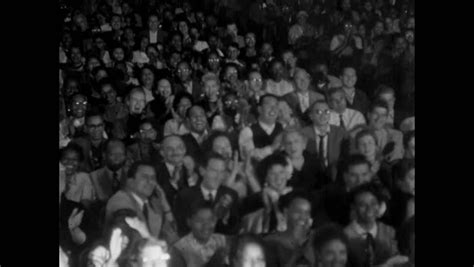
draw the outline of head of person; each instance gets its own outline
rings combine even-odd
[[[328,92],[328,97],[330,108],[336,112],[340,114],[344,113],[347,107],[347,104],[344,90],[341,88],[331,88]]]
[[[157,87],[157,91],[156,89],[155,94],[161,96],[166,99],[173,95],[173,89],[170,80],[167,78],[160,78],[162,79],[158,80]]]
[[[150,45],[150,42],[149,37],[144,35],[140,37],[139,46],[139,50],[145,52],[146,52],[146,48]]]
[[[146,104],[146,99],[144,90],[141,88],[135,88],[131,90],[126,99],[126,105],[128,106],[129,112],[129,113],[133,115],[137,115],[142,114],[145,108]]]
[[[385,22],[378,20],[380,21],[376,21],[373,27],[373,32],[374,36],[379,36],[383,34],[385,30],[384,23]]]
[[[313,246],[316,257],[318,260],[318,265],[315,266],[324,267],[345,267],[348,260],[348,241],[346,236],[343,231],[338,225],[330,224],[323,226],[317,230],[313,243]]]
[[[260,181],[265,182],[269,187],[278,192],[282,192],[287,186],[287,182],[290,175],[288,171],[289,163],[288,159],[282,154],[278,153],[279,154],[272,154],[263,159],[257,166],[257,175]]]
[[[376,93],[376,98],[378,99],[386,102],[388,106],[389,110],[393,110],[395,105],[395,100],[396,100],[395,96],[395,92],[393,88],[390,87],[385,85],[380,85]]]
[[[233,117],[238,113],[241,105],[241,103],[236,93],[234,92],[227,92],[223,97],[223,110],[224,114],[228,116]]]
[[[65,170],[65,175],[70,176],[76,173],[79,169],[81,163],[83,162],[84,158],[82,148],[76,144],[72,143],[71,143],[67,145],[67,146],[60,150],[60,161],[63,166],[64,166]]]
[[[69,98],[73,96],[74,95],[79,93],[80,89],[79,81],[77,79],[73,78],[67,78],[65,82],[64,81],[64,86],[63,90],[65,98]]]
[[[175,32],[171,34],[170,43],[171,47],[178,51],[181,51],[183,47],[183,35],[180,33],[182,32]]]
[[[184,37],[185,36],[189,35],[189,29],[188,24],[189,24],[187,20],[186,19],[182,19],[178,21],[178,29],[181,33]]]
[[[145,66],[141,69],[140,76],[140,81],[142,85],[148,87],[152,87],[155,81],[155,76],[154,69],[150,66]]]
[[[377,144],[377,139],[375,134],[372,130],[368,129],[364,129],[362,130],[356,134],[355,139],[357,153],[359,153],[364,156],[365,156],[367,160],[373,160],[377,158],[379,150]]]
[[[408,43],[408,44],[413,45],[415,41],[415,31],[411,29],[407,29],[405,32],[405,38]]]
[[[154,62],[159,59],[160,54],[159,54],[158,50],[155,45],[151,44],[149,45],[148,45],[145,51],[146,55],[147,55],[151,62]]]
[[[280,209],[285,214],[288,229],[294,229],[300,227],[308,229],[311,227],[313,222],[311,216],[312,210],[312,206],[309,194],[303,191],[293,191],[289,193],[280,197],[279,201],[279,205]]]
[[[237,36],[238,34],[238,28],[235,22],[233,21],[229,21],[226,26],[226,30],[227,34],[231,35],[232,36]]]
[[[226,164],[226,160],[220,155],[214,152],[210,152],[205,155],[204,159],[201,163],[199,168],[199,172],[202,178],[201,185],[208,190],[217,190],[221,185],[225,179],[225,176],[227,172]]]
[[[183,82],[187,82],[191,80],[192,76],[192,71],[191,67],[189,63],[185,61],[181,61],[177,66],[177,75],[180,81]]]
[[[159,28],[159,21],[158,16],[153,14],[148,17],[148,27],[150,31],[157,31]]]
[[[366,157],[360,154],[354,154],[345,159],[342,165],[342,181],[345,186],[349,191],[361,184],[372,181],[371,165],[370,162],[366,158]]]
[[[230,139],[229,135],[226,132],[222,131],[213,131],[209,136],[203,145],[203,150],[206,151],[212,151],[218,154],[224,158],[227,161],[231,160],[233,155],[233,148]]]
[[[404,134],[403,138],[403,142],[406,153],[406,156],[404,157],[411,158],[415,159],[415,129]]]
[[[86,126],[86,131],[89,137],[92,141],[99,141],[103,139],[104,131],[105,127],[104,126],[104,121],[102,116],[99,112],[95,111],[92,111],[87,114],[85,126]]]
[[[73,64],[73,65],[77,65],[75,66],[82,64],[82,52],[80,48],[76,46],[73,46],[70,51],[70,55],[71,61]]]
[[[382,197],[378,187],[372,183],[365,183],[358,186],[351,191],[350,198],[351,208],[353,212],[356,222],[363,226],[367,226],[371,227],[375,224],[379,213],[380,205],[384,198]]]
[[[102,79],[99,85],[101,97],[105,100],[107,104],[114,104],[116,103],[117,93],[114,87],[113,81],[107,78],[106,79]]]
[[[192,95],[186,92],[179,92],[181,93],[177,93],[173,101],[173,108],[180,117],[184,119],[186,116],[187,111],[193,104],[193,99]]]
[[[212,73],[208,73],[208,74],[203,75],[202,79],[203,87],[206,97],[209,101],[210,102],[216,102],[219,100],[220,94],[220,82],[218,76]]]
[[[399,162],[395,167],[394,165],[394,174],[396,181],[396,183],[399,188],[402,192],[408,193],[412,195],[415,195],[415,160],[413,159],[403,159],[403,160]]]
[[[404,36],[402,35],[397,35],[394,42],[394,50],[399,52],[400,53],[401,53],[406,50],[407,46],[407,42]]]
[[[97,67],[102,66],[102,64],[100,60],[95,56],[89,56],[87,60],[86,59],[87,65],[87,71],[90,73],[92,73],[93,69]]]
[[[344,88],[354,88],[356,84],[357,80],[357,75],[356,70],[352,67],[345,67],[343,69],[340,77]]]
[[[262,91],[263,87],[263,80],[262,76],[260,72],[253,70],[255,71],[251,71],[248,75],[248,82],[250,91],[251,91],[254,93]]]
[[[234,242],[231,243],[230,250],[230,266],[235,267],[266,267],[266,258],[264,244],[261,238],[255,235],[251,234],[238,235]]]
[[[285,69],[282,61],[278,59],[274,59],[270,65],[271,76],[274,81],[279,82],[283,79],[283,77]]]
[[[107,69],[103,66],[98,66],[93,69],[92,74],[96,83],[98,83],[103,79],[109,77],[109,74]]]
[[[198,105],[194,105],[187,110],[186,115],[189,125],[190,131],[196,133],[200,134],[204,133],[207,129],[208,127],[208,123],[206,115],[205,110],[202,106]]]
[[[296,67],[297,59],[298,59],[295,55],[294,51],[290,49],[286,50],[282,53],[282,59],[285,64],[286,67],[288,68],[292,68]]]
[[[139,197],[143,199],[148,199],[152,194],[155,189],[157,181],[156,180],[156,172],[154,167],[152,163],[144,161],[135,161],[130,167],[127,174],[127,185],[128,189]]]
[[[308,110],[310,119],[313,123],[314,126],[319,127],[325,127],[329,125],[330,113],[329,106],[325,100],[318,100],[312,104]]]
[[[245,36],[245,44],[247,48],[255,48],[256,44],[256,37],[255,33],[251,32],[248,32]]]
[[[223,79],[224,80],[230,82],[231,84],[236,83],[239,78],[239,73],[238,66],[234,63],[228,63],[224,66]]]
[[[108,140],[105,146],[105,161],[107,168],[113,171],[117,171],[118,170],[124,166],[126,161],[126,150],[125,145],[122,141],[115,139],[112,139]]]
[[[306,24],[308,17],[308,15],[306,11],[299,11],[296,16],[297,25],[298,24],[302,26]]]
[[[302,92],[307,92],[309,88],[311,80],[311,76],[310,75],[305,69],[301,68],[296,68],[294,75],[294,81],[296,86],[296,90]]]
[[[191,230],[193,236],[199,243],[206,244],[214,233],[217,222],[217,218],[214,212],[212,205],[208,204],[196,204],[191,210],[187,219],[187,223]]]
[[[157,131],[154,126],[151,120],[147,119],[141,122],[139,126],[139,135],[140,141],[144,143],[149,143],[147,144],[154,142],[157,138]]]
[[[110,24],[112,28],[112,30],[117,31],[121,29],[122,23],[122,19],[120,15],[114,14],[111,18],[111,22]]]
[[[384,128],[386,124],[389,110],[388,104],[383,100],[375,100],[370,106],[369,111],[367,115],[368,121],[368,125],[375,130],[379,130]]]
[[[86,115],[86,111],[88,107],[88,104],[87,97],[81,94],[77,94],[73,96],[70,105],[71,112],[74,118],[82,118]]]
[[[273,56],[274,49],[273,48],[273,47],[270,43],[266,42],[264,43],[263,43],[260,51],[261,55],[266,59],[268,59]]]
[[[293,129],[289,128],[291,129],[286,129],[283,133],[282,138],[282,142],[283,148],[287,155],[291,158],[299,158],[302,156],[307,144],[307,140],[306,136],[299,130],[297,129]]]
[[[170,135],[163,138],[160,148],[160,153],[166,163],[173,165],[181,165],[186,154],[186,147],[184,142],[180,136],[176,135]]]
[[[207,57],[207,65],[210,70],[214,72],[218,70],[219,70],[221,61],[221,59],[219,55],[216,51],[210,51]]]
[[[279,100],[277,96],[270,94],[266,94],[260,97],[258,108],[259,117],[258,118],[261,122],[273,125],[276,121],[278,117],[278,104]]]
[[[176,49],[172,49],[169,53],[168,60],[169,66],[171,70],[176,70],[178,65],[181,61],[182,57],[181,53],[177,50]]]
[[[125,49],[121,46],[117,46],[113,48],[112,53],[112,57],[115,62],[121,62],[125,60]]]
[[[137,267],[169,267],[168,260],[170,259],[170,255],[168,253],[168,248],[166,243],[167,242],[149,238],[141,238],[136,244],[133,249],[133,254],[136,259]]]
[[[237,60],[237,59],[240,54],[239,45],[237,43],[233,42],[229,44],[227,50],[227,58],[231,60]]]

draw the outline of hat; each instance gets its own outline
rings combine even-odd
[[[302,16],[308,17],[309,16],[307,12],[302,10],[303,11],[299,11],[296,16],[298,18]]]

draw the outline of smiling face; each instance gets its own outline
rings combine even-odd
[[[378,200],[372,193],[368,192],[364,192],[357,195],[355,199],[354,209],[356,217],[357,222],[364,225],[371,225],[375,224],[380,204]]]
[[[67,176],[69,176],[77,172],[80,162],[80,155],[74,150],[69,150],[65,151],[61,159],[61,163],[65,168],[65,172]]]
[[[383,129],[386,123],[388,115],[388,111],[386,108],[382,107],[374,107],[372,111],[368,114],[368,118],[369,124],[372,127],[377,130]]]
[[[274,124],[276,122],[278,115],[279,110],[278,103],[277,99],[274,97],[265,97],[262,101],[262,105],[258,107],[259,115],[259,120],[266,123],[270,124]]]
[[[297,91],[304,92],[308,91],[308,90],[310,83],[310,75],[305,70],[299,69],[295,72],[294,77],[294,79]]]
[[[176,136],[168,136],[170,137],[166,137],[163,141],[161,150],[161,154],[165,161],[173,165],[179,165],[181,164],[186,153],[186,148],[184,143],[180,137]]]
[[[72,103],[72,108],[71,106],[72,113],[75,118],[82,118],[86,115],[85,114],[87,107],[88,102],[87,101],[86,97],[82,95],[77,95],[73,98]]]
[[[207,129],[208,125],[207,118],[205,112],[203,108],[199,106],[193,106],[189,112],[190,131],[201,134],[202,133]]]
[[[131,190],[141,198],[146,199],[151,196],[156,186],[156,174],[155,169],[151,166],[146,165],[142,165],[138,167],[138,168],[134,177],[130,179],[130,183],[129,183]]]
[[[306,147],[306,141],[304,137],[300,134],[297,132],[291,132],[285,135],[284,134],[283,143],[283,147],[286,153],[292,158],[298,157],[302,156],[303,152]]]
[[[231,159],[232,155],[232,147],[230,141],[227,137],[223,136],[220,136],[215,139],[212,145],[212,150],[223,157],[227,160]]]
[[[321,249],[319,255],[320,267],[345,267],[348,259],[348,251],[346,245],[342,241],[338,239],[334,239],[326,243]]]
[[[364,135],[357,140],[357,148],[358,152],[365,156],[367,159],[371,159],[375,158],[377,152],[377,148],[376,141],[372,135]]]
[[[217,221],[217,219],[212,210],[208,209],[200,209],[197,213],[192,216],[188,221],[188,223],[191,229],[192,235],[199,241],[203,243],[207,243],[211,237],[214,232]]]
[[[341,79],[344,87],[347,88],[354,88],[355,85],[357,81],[357,75],[355,69],[351,68],[345,68],[342,74]]]
[[[206,95],[206,96],[210,102],[216,102],[218,101],[219,95],[220,87],[216,79],[209,79],[204,82],[204,91]]]
[[[263,82],[262,75],[258,72],[253,72],[249,74],[248,83],[249,81],[249,89],[255,93],[261,91],[263,87]]]
[[[158,82],[158,86],[157,88],[158,94],[166,98],[167,98],[172,95],[172,90],[171,83],[166,79],[162,79]]]
[[[267,173],[266,180],[269,186],[270,187],[278,192],[282,192],[286,187],[288,178],[288,173],[286,167],[286,166],[281,165],[277,164],[270,167]]]
[[[130,95],[128,100],[127,101],[128,107],[131,114],[141,114],[145,108],[146,102],[145,94],[141,91],[135,91]]]
[[[308,200],[301,198],[295,198],[291,203],[288,208],[286,212],[287,222],[289,228],[293,228],[298,226],[303,227],[307,227],[311,222],[311,204]]]

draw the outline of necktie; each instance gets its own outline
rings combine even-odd
[[[212,193],[208,193],[208,196],[207,201],[212,205],[214,202],[214,198]]]
[[[114,172],[113,173],[112,186],[112,190],[115,192],[119,190],[120,188],[120,181],[118,177],[119,177],[118,171],[116,171]]]
[[[344,125],[343,115],[341,114],[339,114],[340,124],[340,128],[341,126],[344,130],[345,128],[345,123]]]
[[[172,184],[176,186],[176,189],[179,189],[181,186],[180,182],[181,182],[180,176],[181,166],[175,166],[173,173],[172,180]]]
[[[325,161],[324,144],[324,140],[326,136],[327,135],[320,135],[319,137],[318,152],[319,156],[324,163],[325,165]]]
[[[148,229],[150,229],[149,224],[149,211],[148,204],[146,201],[143,206],[143,212],[145,219],[146,224]]]
[[[367,233],[366,240],[366,245],[365,249],[366,257],[366,266],[370,267],[373,266],[374,262],[374,248],[375,250],[374,243],[374,239],[371,233]]]

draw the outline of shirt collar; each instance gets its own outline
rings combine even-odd
[[[322,135],[321,131],[316,127],[314,127],[316,135]],[[327,131],[327,135],[330,131],[330,126],[328,125],[325,127]]]
[[[141,209],[143,209],[144,204],[148,201],[146,201],[144,200],[139,197],[139,196],[132,192],[130,192],[132,196],[138,203]]]
[[[207,199],[210,192],[212,195],[214,200],[216,199],[217,191],[218,190],[215,190],[211,191],[203,187],[201,183],[200,188],[201,188],[201,192],[202,192],[205,199]]]
[[[175,168],[175,166],[167,162],[165,162],[166,167],[170,174],[170,176],[172,176]]]
[[[358,224],[356,220],[355,219],[352,223],[353,228],[357,234],[358,234],[365,237],[367,234],[368,233],[369,233],[375,238],[377,234],[377,230],[378,230],[377,224],[373,224],[375,225],[368,231],[365,229],[359,224]]]
[[[272,125],[269,125],[260,121],[258,121],[258,122],[260,126],[266,133],[270,135],[273,131],[275,129],[276,123]]]

